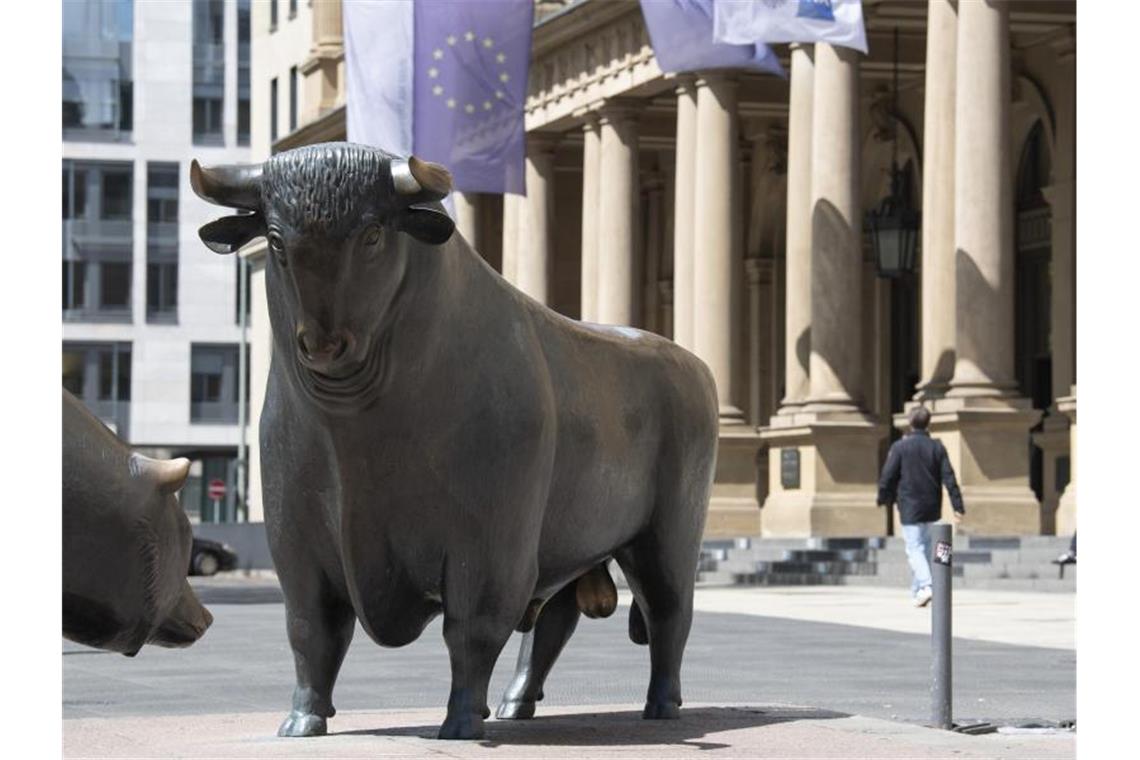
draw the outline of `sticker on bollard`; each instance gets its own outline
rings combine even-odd
[[[949,566],[952,565],[952,548],[950,543],[939,541],[935,547],[933,559],[936,563]]]

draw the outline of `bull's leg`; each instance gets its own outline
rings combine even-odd
[[[526,601],[524,597],[511,616],[482,614],[463,618],[445,615],[443,635],[450,655],[452,684],[448,702],[446,718],[439,731],[438,739],[478,739],[484,736],[484,719],[491,715],[487,702],[488,685],[496,660],[524,609]]]
[[[525,634],[521,644],[514,678],[508,687],[496,712],[496,716],[501,719],[526,719],[534,716],[536,702],[543,698],[543,685],[554,663],[575,629],[580,615],[576,600],[576,582],[571,582],[547,601],[543,607],[533,630]]]
[[[337,596],[323,583],[316,579],[307,582],[292,578],[287,581],[283,576],[282,583],[285,595],[288,637],[294,656],[296,679],[292,710],[278,729],[278,737],[297,737],[325,735],[327,728],[327,719],[335,714],[332,698],[334,683],[354,632],[355,617],[351,605]]]
[[[617,554],[616,558],[625,573],[644,619],[650,646],[651,674],[643,716],[647,719],[678,718],[682,702],[680,678],[681,663],[692,620],[695,572],[700,539],[686,539],[676,534],[664,533],[663,537],[648,532]]]

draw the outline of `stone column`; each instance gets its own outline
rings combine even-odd
[[[678,345],[691,350],[693,346],[693,280],[694,234],[693,219],[697,142],[697,104],[695,80],[691,75],[678,76],[677,97],[677,133],[676,137],[673,223],[674,235],[673,296],[673,339]]]
[[[587,114],[583,127],[584,137],[583,160],[583,183],[580,285],[581,289],[580,310],[580,320],[594,322],[597,318],[597,293],[598,229],[599,179],[601,167],[600,134],[597,114]]]
[[[1055,530],[1057,535],[1070,535],[1077,530],[1077,418],[1076,385],[1073,385],[1069,396],[1057,399],[1057,409],[1068,418],[1070,424],[1069,429],[1070,440],[1069,445],[1070,469],[1070,479],[1061,495],[1055,517]]]
[[[549,303],[549,273],[553,251],[551,236],[553,213],[553,159],[555,142],[543,136],[528,138],[526,164],[526,196],[520,207],[526,222],[520,225],[519,242],[516,253],[516,278],[519,289],[542,303]]]
[[[1002,1],[958,3],[956,62],[954,179],[956,320],[955,367],[945,398],[932,400],[931,432],[944,442],[961,485],[967,513],[958,530],[973,535],[1038,534],[1041,523],[1040,505],[1029,487],[1029,431],[1041,417],[1028,400],[1017,396],[1014,375],[1014,265],[1010,135],[1010,49],[1008,5]]]
[[[955,285],[954,206],[954,144],[957,13],[954,0],[929,0],[928,9],[924,124],[922,238],[922,377],[916,398],[934,398],[944,394],[954,370],[956,289]]]
[[[861,215],[859,191],[859,122],[858,53],[849,48],[817,43],[815,62],[811,185],[812,232],[811,255],[811,336],[809,409],[821,411],[857,411],[862,400],[862,280]]]
[[[659,174],[654,173],[643,178],[642,185],[646,192],[645,203],[646,207],[645,242],[643,249],[645,277],[642,279],[643,305],[642,323],[646,329],[664,335],[660,322],[659,282],[661,278],[662,239],[664,228],[662,210],[662,198],[663,182]]]
[[[342,4],[340,0],[320,1],[312,4],[312,35],[309,56],[300,66],[299,73],[304,79],[304,96],[301,104],[300,123],[304,125],[320,117],[338,105],[344,88],[342,79],[344,55],[343,37]]]
[[[465,240],[473,247],[477,247],[478,219],[478,195],[474,193],[454,192],[452,198],[456,213],[456,228]]]
[[[1067,535],[1076,529],[1076,355],[1075,228],[1076,114],[1075,37],[1071,33],[1052,43],[1060,62],[1055,98],[1056,112],[1055,148],[1053,155],[1053,184],[1044,191],[1051,208],[1052,240],[1051,244],[1052,266],[1051,317],[1052,387],[1057,397],[1046,421],[1046,427],[1053,427],[1061,444],[1050,450],[1043,446],[1043,455],[1052,458],[1053,469],[1067,452],[1069,457],[1069,481],[1060,495],[1053,521],[1058,535]],[[1043,519],[1049,511],[1044,508]]]
[[[744,261],[748,290],[749,325],[749,397],[750,423],[756,426],[763,425],[774,410],[769,405],[769,386],[773,378],[770,365],[771,312],[763,296],[770,293],[774,270],[773,259],[748,258]]]
[[[768,494],[763,511],[764,536],[880,536],[885,520],[875,504],[879,445],[885,431],[862,407],[862,373],[863,273],[859,187],[860,158],[858,52],[818,42],[815,46],[810,111],[810,162],[804,157],[803,128],[793,121],[789,127],[787,258],[787,391],[782,409],[759,434],[768,447]],[[808,398],[797,397],[794,383],[803,382],[802,366],[808,354]],[[802,297],[796,289],[810,286],[808,320],[795,311]],[[797,86],[793,69],[791,117],[803,114],[796,104]],[[805,226],[810,225],[810,243],[805,245]]]
[[[508,193],[503,195],[503,225],[501,273],[506,280],[517,286],[517,271],[518,247],[522,222],[521,215],[521,207],[525,199],[519,195]]]
[[[663,279],[658,281],[658,288],[661,307],[661,334],[666,337],[671,337],[673,334],[674,323],[673,288],[673,282],[669,279]]]
[[[955,137],[955,224],[957,300],[956,319],[957,340],[955,369],[949,396],[1001,397],[1014,395],[1014,274],[1010,128],[1010,80],[1008,7],[1003,0],[988,2],[959,4],[956,82],[957,86]]]
[[[814,48],[803,44],[792,44],[791,49],[786,230],[785,343],[785,396],[781,404],[790,411],[803,403],[809,393],[809,360],[811,345],[811,251],[812,219],[811,202],[812,134],[814,87]]]
[[[1054,46],[1060,62],[1054,101],[1056,108],[1055,149],[1053,153],[1053,183],[1044,191],[1051,208],[1052,241],[1051,245],[1053,280],[1051,303],[1052,388],[1058,397],[1068,396],[1071,385],[1076,384],[1076,337],[1075,332],[1076,310],[1076,221],[1076,64],[1075,39],[1070,35],[1058,41]]]
[[[716,381],[721,424],[742,424],[744,420],[737,398],[734,363],[739,342],[739,303],[741,252],[739,244],[740,202],[736,175],[737,168],[736,82],[720,73],[704,75],[697,83],[697,133],[701,136],[697,146],[694,198],[693,237],[693,352],[709,366]]]
[[[610,102],[601,111],[599,120],[600,138],[600,165],[598,195],[597,288],[596,320],[601,323],[635,326],[639,321],[637,265],[639,257],[639,234],[638,142],[634,109],[624,103]]]

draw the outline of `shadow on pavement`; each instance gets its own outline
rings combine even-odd
[[[478,743],[482,746],[494,748],[501,745],[626,746],[664,744],[686,745],[703,750],[728,748],[730,744],[698,741],[711,734],[761,727],[794,721],[827,720],[850,717],[846,713],[808,708],[783,707],[762,709],[749,707],[697,707],[683,710],[679,720],[646,721],[642,719],[640,711],[628,711],[540,716],[529,720],[486,722],[486,738]],[[432,724],[329,733],[335,735],[401,736],[435,739],[439,726]]]
[[[207,606],[214,604],[278,604],[284,601],[280,586],[274,582],[227,583],[196,578],[190,578],[191,586],[201,602]]]

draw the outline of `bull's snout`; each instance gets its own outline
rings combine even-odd
[[[312,370],[325,374],[335,374],[337,370],[343,368],[351,358],[354,341],[351,333],[343,330],[328,332],[302,325],[297,332],[298,352],[302,363]]]

